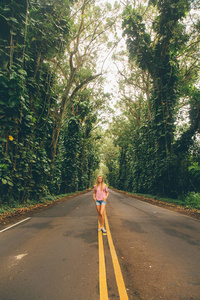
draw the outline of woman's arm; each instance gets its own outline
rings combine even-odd
[[[96,201],[96,191],[97,193],[96,189],[96,185],[95,184],[94,188],[93,192],[94,190],[93,195],[93,200]]]
[[[106,192],[106,196],[104,200],[106,201],[108,197],[109,193],[110,192]]]
[[[104,200],[106,201],[108,197],[109,193],[107,186],[106,185],[107,190],[106,192],[105,190],[106,196]]]
[[[96,192],[94,190],[93,196],[93,200],[96,201]]]

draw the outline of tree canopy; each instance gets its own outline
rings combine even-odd
[[[182,1],[149,1],[148,4],[134,2],[134,5],[129,5],[124,8],[122,26],[127,46],[129,58],[129,66],[120,72],[121,77],[119,81],[121,97],[119,104],[124,113],[124,117],[119,117],[110,129],[115,138],[115,144],[120,147],[117,170],[118,182],[115,186],[121,189],[143,193],[159,194],[174,197],[192,190],[199,191],[199,183],[197,179],[199,172],[199,152],[196,147],[199,142],[198,134],[200,126],[199,105],[199,19],[191,19],[191,13],[194,3],[190,1]],[[182,128],[178,115],[184,107],[187,107],[188,115],[188,122],[186,127],[177,135],[177,128]],[[196,175],[190,170],[195,163]],[[120,56],[115,55],[115,61],[119,60]],[[194,49],[196,56],[192,54]]]
[[[2,0],[0,6],[0,42],[1,46],[0,57],[0,153],[0,182],[1,204],[26,203],[32,200],[39,201],[44,195],[73,192],[91,187],[101,162],[107,172],[108,184],[120,189],[142,193],[160,194],[174,197],[191,191],[200,192],[200,152],[199,133],[200,123],[199,58],[200,22],[198,17],[199,1],[185,0],[168,1],[140,0],[125,4],[112,4],[88,0],[72,1],[64,0]],[[119,93],[105,91],[106,76],[105,63],[111,53],[113,53],[113,66],[117,66],[118,72],[114,80],[118,87]],[[117,116],[112,116],[112,122],[108,125],[112,110],[108,103],[114,97],[121,114]],[[126,41],[127,48],[120,52],[118,45],[122,39]],[[122,30],[124,37],[119,37]]]

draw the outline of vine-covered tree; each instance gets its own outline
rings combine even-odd
[[[1,49],[0,56],[0,118],[1,126],[0,153],[0,185],[1,203],[22,203],[32,200],[38,200],[48,193],[58,194],[60,190],[65,191],[87,188],[89,185],[93,171],[98,163],[98,148],[92,145],[92,131],[97,121],[92,115],[96,113],[90,107],[96,108],[92,96],[83,96],[83,91],[101,72],[97,73],[95,68],[98,46],[106,40],[105,32],[114,24],[115,17],[108,16],[108,20],[103,19],[110,10],[108,6],[101,8],[95,5],[93,1],[82,1],[52,0],[38,1],[34,0],[6,1],[2,0],[0,4],[0,23],[1,27],[0,40]],[[78,180],[74,186],[64,179],[63,160],[67,161],[75,167]],[[89,108],[78,112],[73,110],[81,105]],[[72,159],[76,153],[79,144],[79,160]],[[91,90],[90,94],[95,93],[90,85]],[[62,186],[69,183],[69,187]],[[102,109],[100,104],[97,109]],[[76,140],[76,134],[80,140]],[[96,84],[96,94],[98,84]]]
[[[191,182],[189,162],[188,158],[191,154],[195,136],[199,129],[199,105],[198,90],[199,46],[199,19],[189,25],[185,18],[190,14],[193,1],[182,1],[150,1],[148,5],[134,2],[134,6],[126,6],[123,15],[123,30],[126,37],[129,56],[129,69],[120,71],[122,78],[120,85],[121,97],[120,107],[126,113],[126,120],[118,119],[117,124],[112,126],[112,132],[115,136],[116,144],[120,146],[120,155],[118,159],[119,168],[118,177],[118,187],[132,191],[172,196],[176,197],[183,192],[194,189],[199,190],[199,184],[194,186]],[[189,105],[189,124],[182,134],[177,135],[177,114],[183,105]],[[121,123],[121,131],[116,130],[120,127]]]

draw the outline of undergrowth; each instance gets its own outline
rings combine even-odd
[[[194,209],[200,209],[200,193],[191,192],[185,195],[181,195],[178,199],[166,198],[167,197],[153,196],[154,195],[135,193],[133,192],[129,194],[134,194],[139,196],[143,196],[147,198],[158,200],[164,202],[173,204],[177,205]]]
[[[19,204],[13,201],[11,204],[11,205],[6,204],[2,204],[2,205],[0,208],[0,214],[12,213],[16,211],[18,209],[27,208],[33,205],[37,206],[38,205],[47,203],[52,202],[53,202],[58,199],[66,197],[72,195],[76,194],[78,192],[73,192],[75,193],[62,194],[54,196],[50,195],[46,196],[38,201],[34,200],[28,200],[27,203],[21,204]]]

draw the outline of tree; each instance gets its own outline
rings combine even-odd
[[[117,120],[117,125],[113,125],[115,133],[121,124],[122,130],[116,134],[116,144],[120,146],[118,186],[123,189],[156,194],[164,194],[170,196],[175,196],[192,188],[188,178],[188,158],[195,134],[199,127],[199,104],[197,99],[198,89],[196,74],[199,66],[194,54],[199,55],[198,48],[199,34],[198,29],[198,21],[186,28],[186,17],[191,8],[191,1],[151,1],[148,6],[135,1],[135,7],[127,6],[123,14],[123,26],[124,34],[127,38],[127,46],[129,54],[129,65],[126,70],[120,70],[121,77],[120,88],[121,92],[120,107],[125,112],[126,120]],[[177,114],[183,104],[190,104],[190,124],[184,132],[177,137],[176,128]],[[186,63],[186,56],[191,57]],[[190,49],[193,54],[190,56]]]
[[[1,193],[3,200],[7,201],[11,204],[14,195],[16,201],[23,202],[30,198],[40,199],[48,190],[48,181],[49,163],[47,153],[49,133],[51,125],[52,107],[56,101],[55,96],[51,91],[55,83],[55,70],[51,69],[49,61],[52,57],[58,56],[63,53],[63,44],[69,32],[68,20],[69,10],[69,2],[57,1],[22,1],[2,1],[0,6],[1,12],[0,22],[3,29],[0,38],[1,47],[0,58],[1,62],[0,77],[1,150]]]
[[[71,11],[77,12],[69,1],[24,1],[1,1],[1,17],[0,22],[3,29],[0,38],[1,47],[0,57],[1,61],[0,78],[0,103],[1,109],[0,113],[1,129],[0,152],[1,150],[0,171],[1,181],[0,186],[2,198],[2,203],[7,202],[11,205],[17,202],[26,202],[30,199],[38,200],[49,192],[59,193],[62,182],[62,160],[64,154],[60,152],[55,157],[54,174],[51,168],[52,151],[51,153],[52,132],[54,138],[56,120],[65,119],[65,125],[74,117],[73,106],[77,92],[81,92],[83,87],[93,78],[92,71],[84,63],[77,67],[80,56],[80,50],[82,46],[74,54],[70,45],[78,39],[76,36],[77,32],[72,30],[73,24]],[[97,149],[93,148],[93,152],[88,151],[88,155],[85,159],[85,165],[92,164],[92,156],[95,160]],[[63,66],[62,62],[66,63],[65,57],[67,46],[70,53],[73,67],[67,64]],[[64,107],[61,118],[61,103],[64,88],[64,97],[70,101]],[[81,186],[88,186],[92,171],[87,169],[88,180]],[[71,84],[70,94],[66,95],[67,84]],[[89,145],[89,136],[85,136],[85,145]],[[60,139],[59,151],[62,147],[63,139]],[[65,79],[61,74],[61,70],[67,74]],[[90,130],[89,117],[87,130]],[[72,77],[70,74],[70,70],[74,72]],[[81,27],[83,32],[86,28]],[[90,65],[94,64],[91,59]],[[86,148],[91,146],[83,146]]]
[[[54,126],[52,138],[52,158],[54,161],[60,131],[65,117],[67,113],[67,108],[71,105],[76,94],[83,89],[92,81],[102,75],[102,72],[96,73],[96,63],[99,55],[102,48],[102,44],[106,42],[108,38],[106,33],[114,26],[116,18],[113,11],[109,17],[109,12],[111,12],[111,8],[108,4],[103,8],[96,6],[93,1],[84,0],[76,3],[75,4],[71,13],[71,34],[70,39],[62,62],[53,61],[58,65],[62,74],[61,80],[63,85],[63,91],[61,95],[60,104],[57,110],[56,118],[54,120]],[[115,10],[119,9],[117,6]]]

